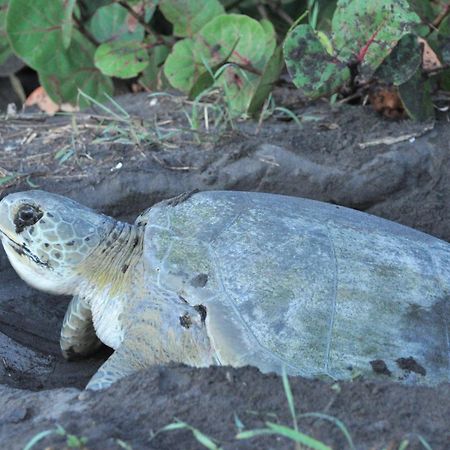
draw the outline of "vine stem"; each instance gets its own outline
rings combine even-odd
[[[147,33],[156,37],[157,39],[157,44],[161,44],[160,45],[164,44],[164,42],[162,38],[150,27],[148,23],[145,22],[144,17],[136,12],[126,1],[122,0],[118,0],[117,3],[126,9],[130,15],[138,21],[144,28]]]

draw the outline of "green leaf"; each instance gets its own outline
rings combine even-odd
[[[128,11],[116,2],[98,9],[90,20],[88,28],[97,41],[101,43],[112,41],[142,41],[144,37],[144,27],[138,23],[133,31],[130,30],[128,20],[130,17]]]
[[[232,115],[240,115],[247,111],[275,47],[275,35],[273,27],[265,22],[261,23],[247,16],[234,14],[220,15],[207,23],[193,39],[184,39],[176,44],[167,59],[164,68],[164,73],[172,86],[190,94],[191,98],[199,95],[213,83],[223,90]]]
[[[264,29],[266,36],[266,52],[271,55],[272,55],[275,49],[277,44],[276,39],[276,33],[275,29],[273,25],[270,21],[264,19],[259,22],[263,29]]]
[[[439,52],[442,58],[442,62],[446,64],[450,64],[450,16],[447,16],[440,25],[439,30],[437,34],[437,43]]]
[[[146,41],[146,45],[150,47],[149,54],[149,63],[143,71],[139,81],[142,85],[149,89],[154,90],[158,89],[158,84],[160,76],[160,72],[163,65],[170,52],[169,46],[164,44],[157,44],[149,37]]]
[[[420,23],[420,19],[415,12],[411,11],[407,0],[338,0],[337,5],[332,21],[332,26],[334,46],[341,61],[349,61],[354,60],[360,63],[360,70],[363,75],[370,77],[382,62],[390,53],[403,36],[413,32],[416,26]]]
[[[390,54],[379,67],[375,73],[374,76],[387,83],[392,83],[397,86],[404,83],[412,77],[422,63],[422,51],[416,35],[412,34],[407,34],[399,41],[397,45]]]
[[[275,47],[274,42],[267,29],[262,26],[259,22],[245,15],[231,14],[226,14],[215,18],[202,28],[196,41],[195,51],[199,62],[203,59],[209,61],[212,65],[227,61],[239,65],[244,68],[247,67],[262,71],[272,54]]]
[[[407,82],[398,87],[399,95],[403,105],[410,118],[416,121],[424,121],[434,118],[434,109],[431,97],[431,91],[430,80],[423,75],[419,69]]]
[[[8,0],[0,0],[0,64],[3,64],[7,59],[13,55],[13,52],[7,38],[6,27],[6,17],[8,6]]]
[[[346,65],[328,53],[328,52],[310,25],[300,25],[291,30],[285,40],[283,48],[287,67],[294,83],[307,97],[316,98],[322,95],[331,94],[340,88],[350,77],[350,72]]]
[[[247,112],[251,115],[255,115],[260,111],[270,93],[273,89],[274,85],[278,80],[284,63],[282,47],[278,46],[275,50],[271,58],[267,64],[262,77],[260,78]]]
[[[137,3],[141,5],[141,9],[143,6],[143,10],[144,22],[149,23],[153,16],[157,6],[158,6],[159,0],[135,0],[135,3]]]
[[[149,55],[141,42],[137,41],[113,41],[115,42],[105,43],[100,45],[95,52],[94,61],[96,67],[100,69],[103,74],[120,78],[131,78],[137,76],[149,63]]]
[[[45,70],[39,70],[39,78],[41,84],[52,99],[58,103],[69,102],[76,105],[78,101],[78,91],[81,90],[90,96],[100,100],[104,100],[104,94],[112,95],[113,89],[113,85],[111,79],[103,75],[93,64],[93,58],[95,47],[83,36],[78,32],[74,32],[71,44],[67,51],[58,53],[48,60]],[[80,105],[85,106],[86,102],[81,100]]]
[[[236,47],[238,42],[236,40],[235,44],[227,55],[223,55],[221,59],[211,68],[211,61],[207,61],[204,57],[202,60],[203,66],[206,71],[197,77],[194,84],[189,92],[189,99],[195,99],[199,96],[214,84],[217,78],[223,70],[223,66],[231,56]]]
[[[273,431],[277,434],[284,436],[294,441],[306,446],[311,449],[316,450],[333,450],[329,446],[305,434],[288,427],[270,422],[267,422],[266,425]]]
[[[76,0],[67,0],[65,3],[64,12],[64,16],[62,24],[62,43],[64,48],[66,49],[69,47],[71,40],[73,25],[73,21],[72,16],[74,9],[76,5]]]
[[[247,111],[260,79],[269,60],[273,53],[274,47],[274,41],[270,35],[270,31],[257,21],[245,15],[229,14],[217,17],[204,26],[195,42],[194,54],[203,61],[207,61],[211,67],[226,61],[226,65],[216,80],[215,84],[223,89],[231,114],[237,116]]]
[[[220,65],[211,69],[211,71],[207,71],[203,73],[199,76],[190,90],[188,96],[191,100],[195,99],[199,96],[214,84],[215,80],[214,75],[222,66]]]
[[[439,87],[443,90],[450,91],[450,71],[448,68],[447,70],[443,70],[439,75]]]
[[[197,78],[206,71],[205,67],[203,65],[196,62],[194,56],[194,41],[191,39],[183,39],[175,44],[164,65],[164,73],[172,86],[177,89],[185,93],[189,92],[193,86]]]
[[[440,3],[433,4],[433,2],[420,0],[408,0],[409,5],[412,10],[417,13],[420,18],[426,23],[432,23],[436,17],[441,11],[442,6],[438,4]]]
[[[78,0],[78,2],[83,13],[83,17],[89,18],[101,7],[110,4],[114,2],[114,0]]]
[[[75,435],[71,434],[67,434],[66,437],[66,443],[69,448],[80,448],[84,446],[87,442],[88,441],[86,437],[79,437]]]
[[[159,7],[166,19],[174,25],[174,35],[182,37],[191,37],[201,29],[206,24],[215,17],[224,13],[224,8],[218,0],[160,0]]]
[[[63,34],[62,29],[66,22],[66,8],[70,7],[65,5],[64,0],[54,0],[50,1],[46,0],[10,0],[6,21],[6,27],[10,42],[15,52],[31,67],[37,70],[46,69],[49,60],[53,59],[56,55],[65,51],[64,45]]]

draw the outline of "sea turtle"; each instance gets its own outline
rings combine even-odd
[[[357,374],[431,385],[450,380],[449,346],[450,300],[450,244],[412,229],[354,210],[310,200],[262,193],[215,191],[184,195],[159,203],[142,213],[133,225],[117,221],[61,196],[41,191],[30,191],[8,195],[0,203],[0,230],[3,244],[10,261],[20,276],[31,285],[46,292],[74,295],[62,324],[61,349],[66,358],[91,354],[102,342],[116,350],[89,382],[88,389],[101,389],[126,375],[148,366],[173,361],[195,366],[222,365],[254,365],[264,372],[285,370],[289,374],[347,379]]]

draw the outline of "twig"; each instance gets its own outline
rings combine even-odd
[[[438,28],[444,19],[450,12],[450,4],[447,3],[443,8],[443,9],[433,21],[432,24],[433,27]]]
[[[418,137],[424,134],[434,128],[434,123],[431,124],[427,125],[419,132],[411,133],[395,137],[387,136],[382,138],[376,139],[362,143],[359,143],[358,146],[362,149],[372,146],[385,144],[383,145],[391,145]]]
[[[81,21],[79,21],[75,15],[72,15],[72,17],[79,30],[90,42],[96,46],[99,46],[99,43],[91,33],[86,29]]]
[[[232,10],[234,8],[238,6],[240,6],[238,5],[244,1],[245,0],[236,0],[230,4],[226,7],[226,11]]]
[[[143,26],[147,33],[155,37],[156,37],[157,41],[156,43],[157,45],[161,45],[165,43],[163,39],[146,23],[143,17],[139,14],[129,5],[127,1],[119,0],[116,2],[119,4],[127,10],[129,14],[133,17]]]
[[[286,22],[291,26],[294,22],[294,21],[278,4],[277,7],[271,3],[268,4],[268,5],[270,9],[271,9],[273,13],[277,14],[280,18]]]

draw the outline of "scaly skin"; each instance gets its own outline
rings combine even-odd
[[[146,223],[145,213],[138,217],[134,225],[123,223],[95,212],[66,198],[41,191],[30,191],[9,195],[0,202],[0,233],[3,245],[12,265],[23,279],[37,289],[56,294],[74,295],[62,325],[60,344],[63,354],[67,359],[89,355],[99,347],[101,341],[117,350],[94,376],[88,385],[89,389],[99,389],[107,387],[121,377],[152,364],[173,361],[199,366],[209,365],[213,361],[211,348],[205,325],[200,313],[196,309],[174,294],[166,292],[148,292],[145,283],[145,272],[143,260],[143,240]],[[181,317],[188,317],[189,326],[182,326]]]

